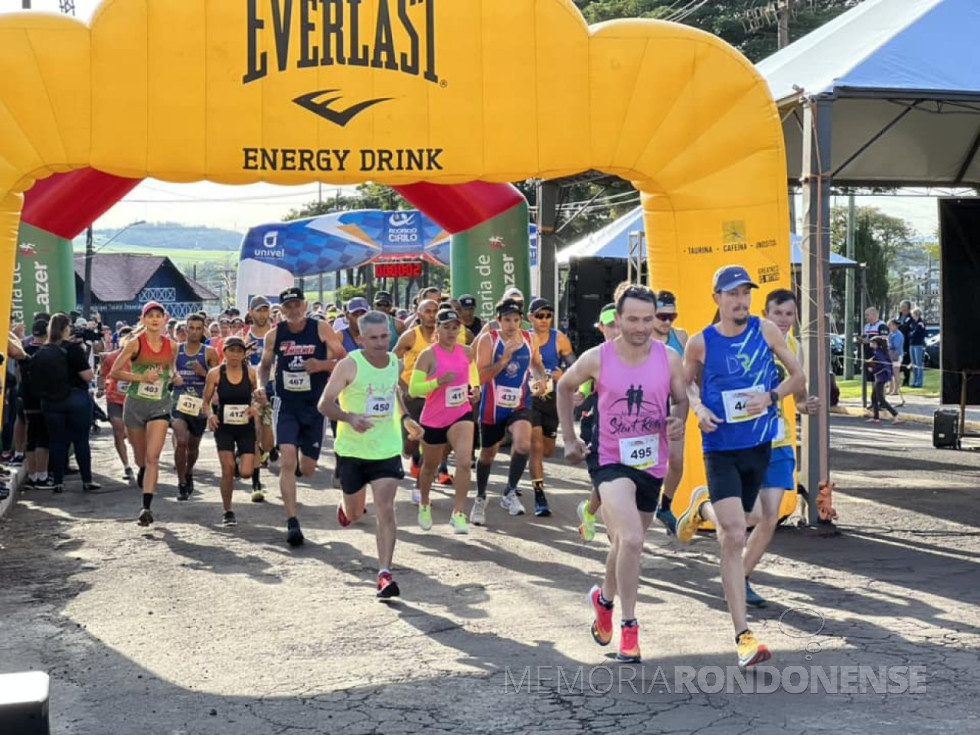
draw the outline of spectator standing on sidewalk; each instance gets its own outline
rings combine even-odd
[[[912,328],[913,320],[911,303],[908,299],[900,301],[900,311],[897,318],[899,330],[903,337],[904,341],[904,345],[901,358],[902,387],[910,387],[911,366],[910,347],[910,343],[909,339]],[[900,395],[900,389],[896,392]],[[897,376],[895,380],[897,385]]]
[[[926,325],[923,319],[921,310],[917,308],[912,311],[912,320],[911,330],[907,341],[912,365],[912,375],[910,388],[923,388],[926,332]]]
[[[888,394],[898,396],[902,401],[902,405],[904,405],[904,398],[902,397],[901,390],[902,383],[900,383],[897,371],[902,367],[904,361],[904,357],[907,353],[905,347],[905,337],[901,329],[901,324],[899,319],[891,319],[888,325],[888,350],[889,356],[892,362],[893,374],[888,392]]]

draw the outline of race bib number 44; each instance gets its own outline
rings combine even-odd
[[[619,439],[620,455],[620,463],[638,469],[643,469],[654,466],[659,463],[659,434]]]
[[[312,390],[311,378],[309,374],[305,372],[283,372],[283,382],[285,390],[296,392],[308,391]]]
[[[749,414],[746,408],[748,401],[755,395],[764,392],[763,386],[755,386],[748,388],[721,392],[725,411],[725,420],[729,423],[736,423],[756,419],[758,415]]]

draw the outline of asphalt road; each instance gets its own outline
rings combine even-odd
[[[448,526],[450,498],[434,494],[435,529],[418,530],[407,486],[398,502],[399,532],[395,573],[404,597],[390,604],[376,601],[373,517],[342,531],[333,517],[339,491],[327,489],[328,471],[299,488],[307,546],[293,551],[283,543],[283,514],[278,500],[251,505],[245,484],[236,496],[239,527],[222,529],[215,454],[208,446],[197,473],[200,495],[179,505],[171,485],[153,505],[158,522],[149,532],[136,526],[137,490],[123,485],[108,435],[95,441],[96,466],[106,489],[84,496],[76,483],[63,495],[28,493],[0,523],[0,673],[39,668],[51,673],[53,733],[127,735],[472,732],[924,733],[980,731],[977,655],[980,642],[980,452],[932,450],[928,426],[870,427],[857,418],[834,417],[831,456],[842,535],[827,539],[788,525],[781,528],[753,583],[772,603],[750,614],[751,625],[774,651],[773,670],[742,682],[731,679],[734,647],[717,568],[716,543],[709,535],[682,549],[658,528],[648,534],[639,601],[643,666],[617,666],[591,639],[585,593],[601,575],[606,549],[604,533],[586,546],[576,536],[575,504],[589,490],[585,472],[553,461],[548,470],[554,516],[510,518],[493,502],[487,528],[453,537]]]

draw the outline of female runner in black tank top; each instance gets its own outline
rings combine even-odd
[[[258,415],[257,410],[252,404],[252,396],[256,382],[255,370],[246,364],[246,345],[240,336],[227,337],[224,344],[224,360],[219,366],[209,371],[204,390],[204,408],[209,426],[214,433],[222,474],[220,487],[224,512],[223,525],[230,526],[238,524],[231,506],[236,471],[241,477],[250,477],[252,473],[256,438],[253,419]],[[213,411],[213,399],[217,397],[217,412]]]

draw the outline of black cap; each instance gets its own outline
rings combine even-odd
[[[40,319],[34,321],[32,325],[32,336],[39,337],[45,336],[47,332],[48,320]]]
[[[302,290],[297,287],[292,287],[286,289],[280,293],[279,300],[281,304],[285,304],[291,301],[305,301],[305,296]]]
[[[462,294],[458,299],[461,308],[471,308],[476,306],[477,302],[476,298],[469,294]]]
[[[224,340],[223,348],[226,352],[231,347],[239,347],[244,350],[248,350],[246,344],[242,337],[236,335],[228,337]]]
[[[385,302],[391,304],[393,301],[392,297],[390,293],[385,291],[380,291],[375,294],[373,302],[374,304]]]
[[[496,313],[498,317],[501,317],[508,314],[523,314],[523,306],[521,302],[511,299],[506,299],[498,304],[496,308]]]
[[[547,300],[543,298],[536,298],[531,303],[528,312],[532,314],[538,311],[547,309],[548,310],[554,311],[552,304]]]
[[[878,327],[878,334],[881,336],[885,336],[887,337],[890,333],[888,326],[883,324]]]
[[[437,317],[437,323],[441,325],[453,321],[461,321],[456,311],[449,309],[443,309],[438,312]]]

